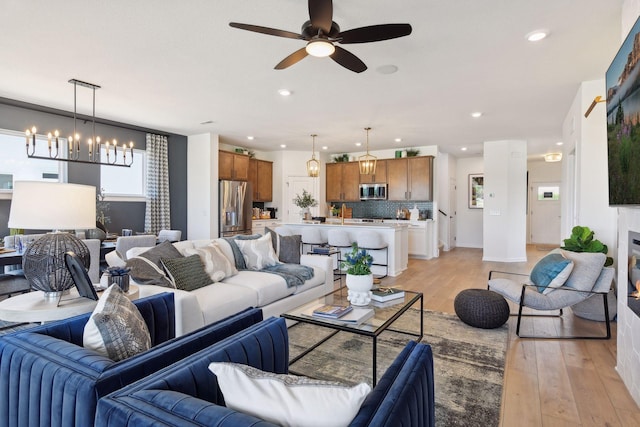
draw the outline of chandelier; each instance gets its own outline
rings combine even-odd
[[[369,131],[371,130],[370,126],[365,128],[366,134],[366,154],[361,156],[358,158],[360,174],[363,175],[371,175],[375,174],[376,168],[377,158],[369,153]]]
[[[133,142],[129,142],[129,146],[123,143],[119,149],[117,139],[107,140],[103,143],[100,137],[95,135],[95,90],[100,88],[100,86],[75,79],[72,79],[68,81],[74,85],[74,95],[73,134],[68,137],[68,149],[61,148],[59,141],[60,132],[56,130],[47,133],[48,156],[36,155],[36,144],[37,128],[33,126],[25,131],[26,139],[26,150],[28,158],[63,161],[68,162],[126,167],[130,167],[133,162]],[[86,155],[81,148],[81,137],[77,132],[76,126],[77,112],[77,85],[92,89],[93,93],[92,128],[92,137],[86,140],[87,148]],[[103,147],[107,158],[101,158]],[[127,151],[130,155],[127,160]]]
[[[315,157],[315,140],[316,134],[312,134],[312,157],[311,159],[307,161],[307,172],[309,177],[318,177],[319,175],[319,169],[320,165],[318,160]]]

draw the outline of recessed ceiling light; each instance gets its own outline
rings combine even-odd
[[[556,141],[556,145],[560,146],[563,145],[563,142],[561,141],[557,142]]]
[[[363,144],[360,142],[356,142],[355,145],[359,147]]]
[[[536,42],[542,40],[548,36],[549,32],[548,30],[544,29],[539,29],[526,34],[526,39],[531,42]]]
[[[395,140],[394,141],[398,143],[403,141],[402,140],[401,138],[395,138]]]
[[[278,92],[281,96],[290,96],[292,92],[290,90],[286,89],[279,89]]]
[[[483,113],[481,112],[472,112],[471,115],[473,118],[477,118],[481,117]]]
[[[254,140],[255,139],[254,136],[247,136],[247,139],[250,140]]]
[[[202,125],[210,124],[214,123],[213,120],[207,120],[200,123]]]
[[[281,144],[280,147],[282,148],[286,148],[287,147],[286,144]]]
[[[323,151],[324,150],[327,150],[328,148],[328,146],[322,146]]]
[[[462,146],[461,151],[467,151],[467,147],[463,147]]]

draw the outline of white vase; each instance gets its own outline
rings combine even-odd
[[[301,208],[300,213],[301,218],[301,222],[305,220],[308,213],[309,215],[310,213],[310,208],[306,207],[307,208]]]
[[[356,275],[346,274],[346,285],[348,289],[348,294],[347,299],[350,301],[351,305],[358,306],[364,306],[369,304],[371,300],[373,281],[373,274],[365,275]]]

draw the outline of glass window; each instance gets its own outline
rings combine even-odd
[[[133,162],[130,168],[100,165],[100,182],[106,196],[139,197],[146,197],[146,152],[143,150],[133,149]],[[101,159],[107,159],[105,147],[101,147]],[[121,154],[119,150],[118,155],[118,163],[122,162]],[[127,150],[127,164],[130,161],[129,150]],[[113,158],[113,151],[110,156]]]
[[[66,182],[66,163],[43,159],[39,159],[29,158],[26,153],[26,138],[24,133],[8,130],[0,129],[0,151],[2,154],[0,157],[0,192],[10,192],[13,188],[13,183],[17,180],[45,181]],[[48,144],[46,136],[38,135],[36,138],[36,149],[34,154],[47,157],[49,156],[48,149]],[[66,149],[66,139],[60,139],[59,143],[61,151]],[[55,144],[52,148],[55,155]]]

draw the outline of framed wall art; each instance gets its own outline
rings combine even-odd
[[[484,199],[484,193],[483,174],[469,174],[469,209],[483,209]]]

